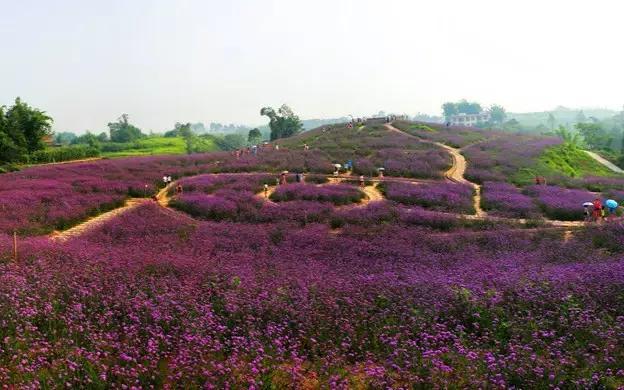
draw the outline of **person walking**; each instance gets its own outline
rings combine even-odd
[[[360,187],[364,187],[365,185],[365,179],[363,175],[360,175],[359,178],[359,185]]]
[[[286,185],[287,183],[287,181],[286,172],[282,172],[280,175],[280,185]]]
[[[296,183],[301,183],[301,177],[300,173],[296,173],[295,178]]]
[[[603,206],[601,200],[597,197],[593,202],[593,218],[594,222],[599,222],[602,214],[602,208]]]
[[[181,195],[183,192],[183,188],[181,184],[178,184],[176,188],[176,194]]]
[[[584,216],[584,221],[586,222],[590,222],[593,210],[593,203],[591,202],[587,202],[583,203],[583,205],[584,211],[583,209]]]
[[[268,184],[264,184],[264,195],[267,200],[268,198],[268,192],[269,188]]]

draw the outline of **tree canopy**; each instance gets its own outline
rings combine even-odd
[[[590,148],[597,149],[610,149],[613,139],[610,133],[604,129],[602,125],[598,123],[577,123],[575,126],[579,133],[582,135],[585,142]]]
[[[499,105],[492,105],[489,110],[491,118],[492,123],[499,124],[503,123],[505,121],[507,114],[505,108]]]
[[[446,120],[449,121],[453,115],[462,114],[477,114],[482,112],[482,108],[480,104],[476,102],[469,102],[464,99],[457,102],[447,102],[442,105],[443,113]]]
[[[282,138],[290,137],[299,133],[303,129],[303,125],[298,116],[294,114],[290,107],[284,104],[276,111],[270,107],[265,107],[261,109],[260,114],[270,118],[269,126],[271,130],[270,139],[274,140]]]
[[[249,131],[248,136],[248,143],[252,145],[255,145],[259,143],[262,139],[262,134],[259,129],[255,128]]]
[[[26,155],[45,148],[44,137],[51,135],[51,130],[52,118],[43,111],[31,107],[19,98],[15,99],[14,105],[10,107],[0,106],[0,161],[5,162],[14,162],[23,160]]]
[[[113,142],[132,142],[145,136],[140,129],[129,123],[128,114],[122,114],[122,116],[115,122],[108,123],[110,134],[110,140]]]

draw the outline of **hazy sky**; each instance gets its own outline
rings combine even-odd
[[[304,118],[366,115],[381,110],[410,113],[423,112],[439,114],[441,102],[468,97],[486,104],[500,103],[512,111],[546,110],[558,105],[620,108],[624,102],[624,5],[623,1],[529,0],[394,0],[187,0],[0,0],[0,104],[9,104],[17,95],[55,117],[55,130],[105,130],[107,122],[126,112],[138,127],[160,131],[171,127],[175,121],[214,121],[259,124],[266,120],[258,115],[261,106],[288,104]]]

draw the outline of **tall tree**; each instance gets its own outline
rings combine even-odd
[[[188,123],[184,124],[176,123],[175,127],[178,133],[185,141],[185,145],[186,153],[190,155],[194,150],[195,136],[191,129],[192,124]]]
[[[492,105],[489,110],[490,115],[491,117],[491,121],[496,124],[500,124],[503,123],[507,116],[505,108],[499,105]]]
[[[0,161],[8,162],[22,160],[25,155],[45,148],[44,137],[48,136],[52,134],[51,129],[52,118],[48,116],[45,112],[31,107],[19,98],[15,99],[14,105],[8,108],[4,106],[0,107]]]
[[[450,121],[452,116],[458,114],[458,112],[456,104],[451,102],[447,102],[442,105],[443,114],[447,122]]]
[[[577,123],[575,126],[578,131],[583,137],[585,141],[588,146],[594,149],[600,149],[609,148],[613,140],[609,133],[598,123]]]
[[[122,114],[122,116],[115,122],[108,123],[109,130],[110,134],[110,140],[113,142],[131,142],[139,139],[145,136],[140,129],[129,123],[128,114]]]
[[[576,117],[576,122],[578,123],[582,123],[586,122],[587,119],[582,109],[581,111],[579,111]]]
[[[297,115],[295,115],[291,108],[284,104],[279,108],[277,112],[271,107],[265,107],[261,109],[260,114],[269,118],[269,126],[271,130],[270,138],[273,140],[292,136],[300,132],[303,128],[302,123]]]
[[[262,135],[259,129],[255,128],[249,131],[248,136],[248,143],[252,145],[255,145],[259,143],[262,139]]]

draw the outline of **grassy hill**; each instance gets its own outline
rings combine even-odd
[[[186,153],[186,147],[184,138],[176,137],[151,136],[134,142],[126,143],[109,143],[104,145],[101,155],[104,157],[115,157],[138,156],[152,155],[173,154],[182,154]],[[209,138],[199,137],[196,145],[199,152],[206,152],[220,150],[213,140]]]

